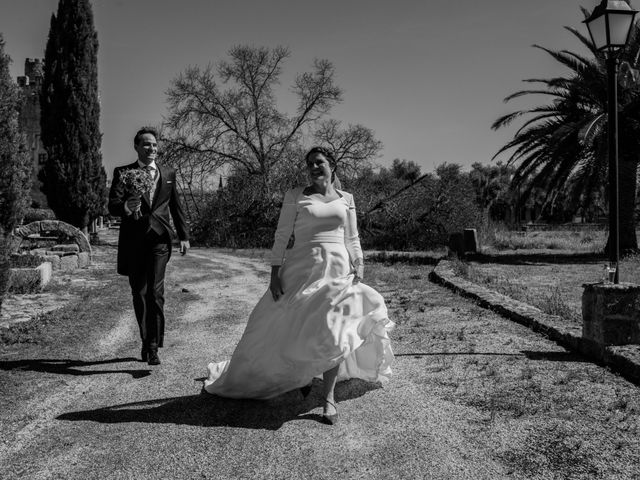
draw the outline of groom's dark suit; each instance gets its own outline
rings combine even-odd
[[[140,208],[141,217],[137,220],[125,210],[125,203],[130,194],[126,192],[121,180],[121,173],[127,170],[141,168],[138,162],[115,169],[110,191],[108,209],[111,214],[122,218],[119,235],[117,265],[117,273],[128,276],[131,288],[135,313],[140,328],[143,350],[154,351],[163,346],[164,326],[164,280],[166,265],[171,254],[171,217],[180,240],[188,240],[188,229],[185,217],[176,189],[175,172],[172,168],[156,165],[158,172],[153,200],[147,194],[143,195]]]

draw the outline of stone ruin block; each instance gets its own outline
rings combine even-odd
[[[460,257],[464,256],[464,237],[462,233],[457,232],[450,234],[448,242],[448,248],[449,256],[454,256]]]
[[[68,256],[77,255],[77,252],[73,252],[54,250],[45,250],[45,255],[63,257]]]
[[[640,344],[640,285],[625,283],[616,284],[600,283],[583,284],[584,289],[582,299],[583,333],[583,338],[589,342],[591,349],[602,350],[604,346],[615,345]]]
[[[52,274],[52,267],[49,262],[45,262],[34,268],[14,268],[10,269],[9,291],[13,293],[35,293],[40,291],[50,282]]]
[[[78,255],[67,255],[60,257],[60,271],[69,271],[74,270],[78,268]]]
[[[55,270],[60,270],[61,266],[61,261],[60,259],[61,257],[57,255],[46,255],[42,256],[43,261],[49,262],[52,266],[52,270],[57,271]]]
[[[78,267],[80,268],[84,268],[89,266],[90,264],[90,256],[88,252],[81,252],[77,254],[78,260]]]
[[[477,253],[479,248],[477,230],[472,228],[468,228],[463,230],[463,239],[464,249],[465,253]]]
[[[74,244],[63,244],[55,245],[51,247],[51,251],[58,252],[69,252],[76,253],[80,252],[80,248],[77,244],[73,243]]]
[[[42,249],[37,251],[33,249],[30,253],[12,254],[10,263],[13,268],[34,268],[45,262],[51,263],[52,270],[60,270],[60,255],[55,255],[47,254],[46,250]]]

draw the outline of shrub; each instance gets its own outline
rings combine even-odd
[[[27,224],[32,222],[46,220],[55,220],[56,218],[55,214],[52,209],[38,208],[27,208],[23,220],[23,224]]]
[[[14,254],[10,256],[9,264],[11,268],[31,268],[39,266],[44,260],[43,256],[38,255],[28,254]]]
[[[7,288],[9,275],[9,261],[8,257],[10,249],[11,233],[22,217],[24,210],[29,204],[29,191],[31,187],[31,180],[32,164],[26,146],[26,140],[19,119],[19,113],[24,100],[10,74],[9,67],[11,60],[5,53],[4,39],[0,33],[0,309],[2,305],[2,300]]]

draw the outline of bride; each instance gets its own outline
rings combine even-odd
[[[338,421],[334,390],[337,381],[353,378],[384,382],[390,377],[393,358],[388,332],[394,325],[388,318],[384,300],[378,292],[362,283],[364,261],[357,228],[355,205],[351,194],[335,188],[332,182],[335,165],[334,157],[324,148],[314,147],[306,155],[306,167],[311,182],[309,186],[288,191],[284,198],[271,255],[272,272],[269,288],[251,313],[245,330],[230,360],[209,364],[204,391],[221,397],[267,399],[298,388],[305,398],[310,392],[312,378],[322,375],[324,395],[323,421],[331,425]],[[295,240],[293,249],[285,249],[293,232]]]

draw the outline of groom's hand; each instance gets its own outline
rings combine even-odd
[[[190,244],[188,240],[184,240],[186,241],[180,241],[180,251],[181,255],[185,255],[190,247]]]
[[[127,212],[127,214],[130,214],[140,209],[141,203],[140,197],[131,197],[126,200],[125,205],[125,212]]]

